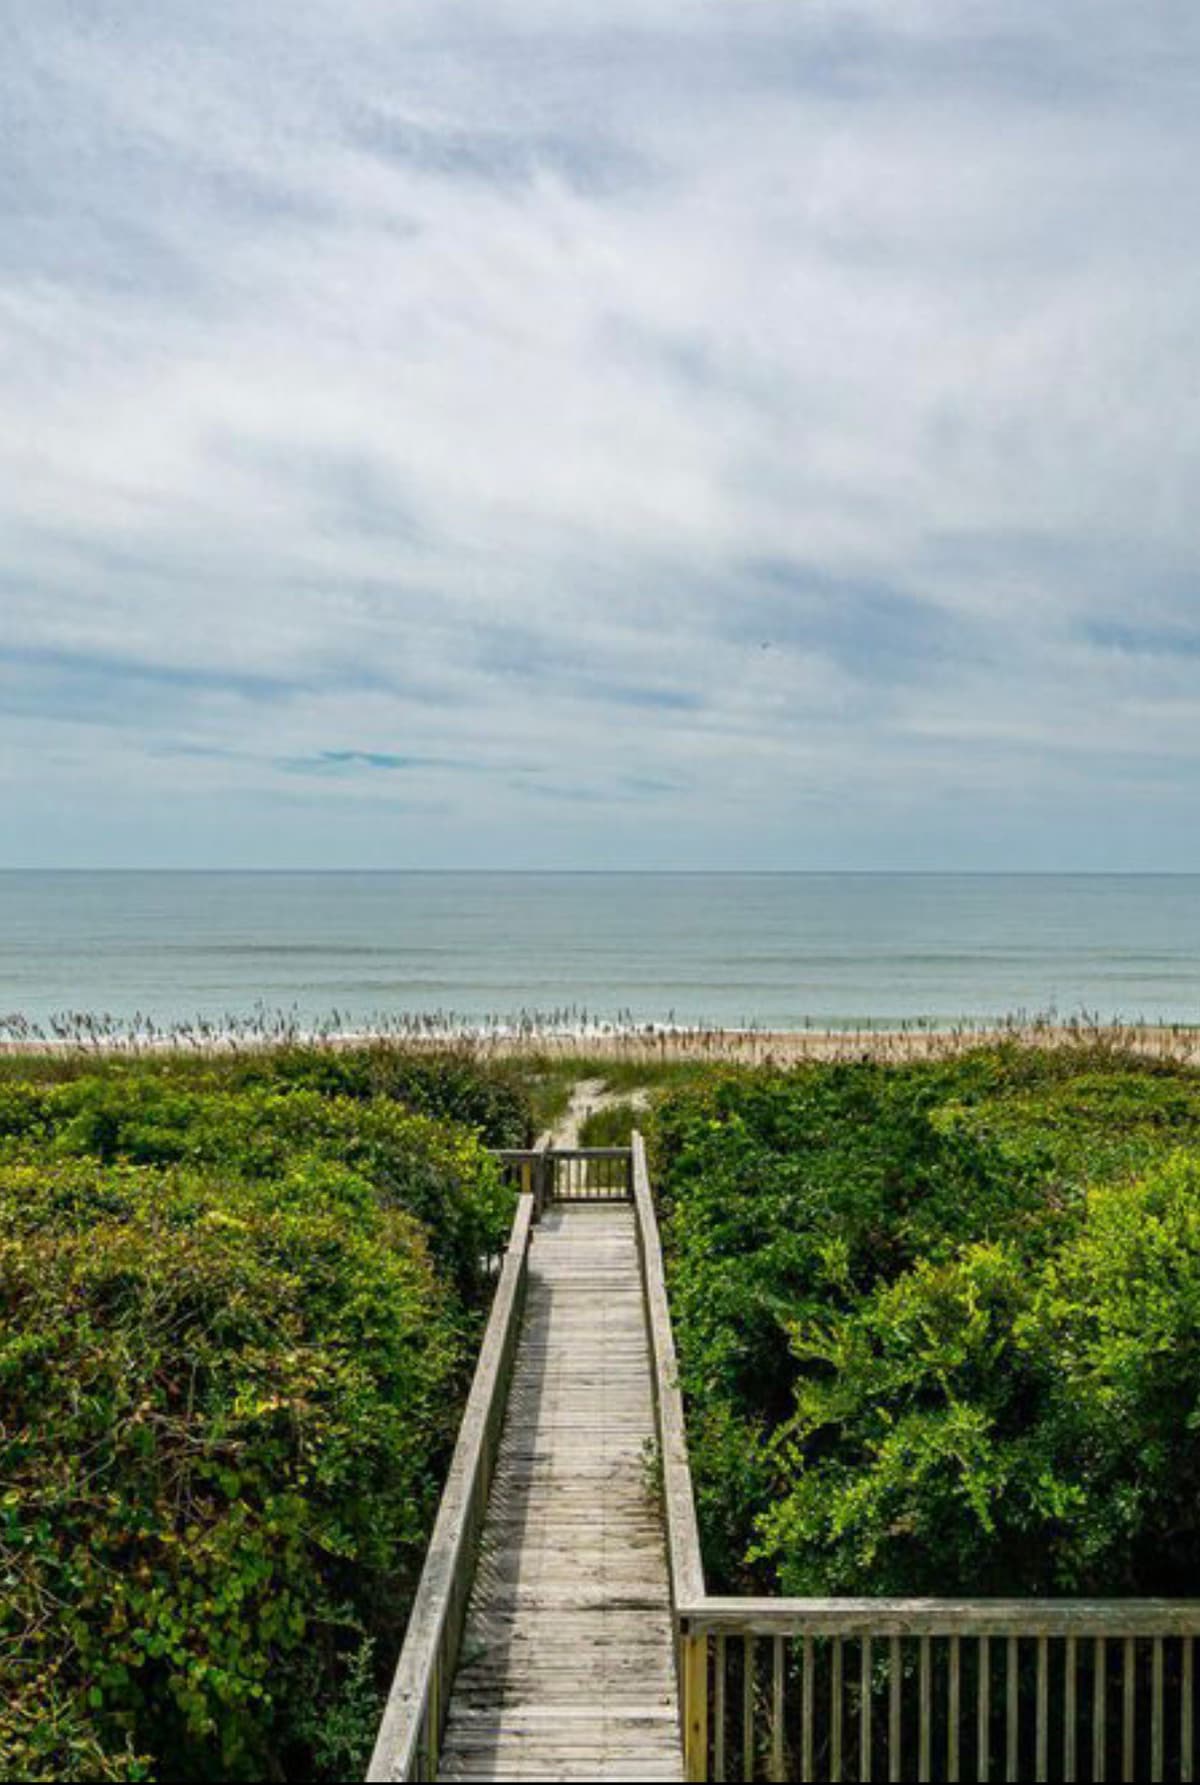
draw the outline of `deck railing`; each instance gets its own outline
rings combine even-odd
[[[631,1150],[627,1147],[595,1147],[561,1148],[539,1147],[532,1149],[508,1149],[496,1151],[495,1156],[520,1188],[534,1194],[538,1213],[550,1202],[628,1201],[632,1194]]]
[[[519,1201],[474,1376],[396,1672],[370,1765],[369,1781],[432,1780],[437,1776],[439,1753],[507,1401],[525,1297],[529,1242],[534,1216],[534,1195],[522,1194]]]
[[[1200,1634],[1200,1600],[1155,1600],[751,1598],[709,1596],[705,1584],[658,1231],[641,1136],[633,1136],[634,1197],[651,1347],[668,1555],[679,1648],[680,1716],[687,1779],[692,1780],[1192,1780],[1198,1703],[1193,1639]]]

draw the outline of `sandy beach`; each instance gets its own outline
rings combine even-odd
[[[963,1024],[942,1028],[917,1023],[836,1029],[694,1029],[661,1025],[583,1028],[387,1028],[329,1032],[192,1029],[185,1026],[148,1033],[36,1034],[0,1039],[0,1055],[76,1054],[87,1055],[254,1052],[290,1045],[315,1045],[338,1049],[377,1043],[415,1050],[467,1049],[482,1056],[654,1064],[675,1061],[706,1061],[729,1064],[791,1066],[807,1061],[877,1061],[882,1063],[953,1057],[978,1047],[1001,1043],[1066,1049],[1114,1048],[1178,1063],[1200,1064],[1200,1026],[1135,1024],[1131,1025],[1015,1019],[996,1024]]]

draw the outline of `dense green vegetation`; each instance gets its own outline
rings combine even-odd
[[[123,1083],[153,1084],[193,1092],[237,1092],[264,1088],[279,1093],[299,1089],[358,1100],[391,1099],[413,1112],[478,1129],[489,1145],[519,1147],[533,1139],[530,1087],[538,1073],[524,1062],[484,1058],[469,1045],[410,1049],[386,1040],[351,1046],[310,1046],[293,1044],[272,1048],[241,1047],[218,1051],[144,1053],[136,1056],[68,1050],[45,1055],[0,1054],[0,1084]]]
[[[1011,1047],[910,1066],[835,1065],[713,1075],[664,1099],[654,1119],[655,1165],[707,1562],[715,1583],[797,1593],[1194,1593],[1200,1586],[1200,1076],[1093,1048],[1041,1053]]]
[[[0,1090],[0,1769],[2,1777],[243,1779],[360,1776],[384,1684],[396,1657],[459,1413],[489,1285],[480,1260],[503,1245],[512,1206],[485,1145],[525,1139],[529,1112],[511,1075],[463,1059],[375,1048],[188,1060],[7,1062]]]
[[[585,1147],[629,1146],[633,1129],[643,1127],[646,1110],[632,1099],[623,1099],[591,1112],[580,1125],[579,1144]]]

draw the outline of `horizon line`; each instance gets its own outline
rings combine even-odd
[[[195,866],[68,866],[26,865],[0,867],[0,876],[67,875],[277,876],[346,877],[442,877],[453,875],[536,877],[849,878],[904,878],[1053,879],[1060,878],[1133,879],[1200,878],[1200,869],[1012,868],[835,868],[613,868],[458,866],[454,867],[258,866],[199,867]]]

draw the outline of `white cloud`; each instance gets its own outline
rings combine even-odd
[[[547,860],[550,828],[568,861],[725,862],[728,845],[771,864],[977,861],[987,801],[1011,811],[1004,861],[1101,863],[1158,815],[1164,865],[1198,865],[1178,821],[1200,789],[1194,497],[1200,438],[1191,374],[1200,346],[1200,262],[1189,231],[1200,36],[1191,11],[1029,3],[579,7],[309,3],[226,16],[192,4],[128,15],[39,7],[1,72],[0,386],[0,767],[10,808],[7,859],[319,859],[331,830],[354,859]],[[305,774],[327,751],[435,759],[414,769]]]

